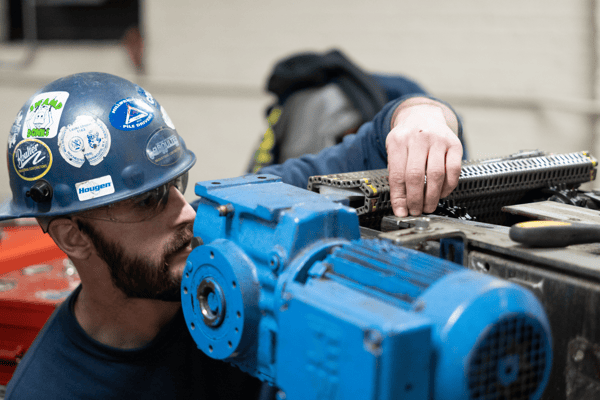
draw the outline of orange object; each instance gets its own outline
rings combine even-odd
[[[1,226],[2,238],[0,242],[0,385],[6,385],[12,376],[17,365],[53,311],[81,282],[73,265],[63,252],[58,249],[48,235],[44,235],[38,225],[25,225]]]
[[[55,244],[49,235],[43,233],[41,229],[33,219],[24,219],[10,225],[6,224],[0,227],[0,275],[5,273],[32,265],[45,262],[47,260],[66,256]]]

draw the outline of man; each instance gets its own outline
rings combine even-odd
[[[7,389],[7,399],[182,398],[212,399],[257,398],[260,388],[259,382],[222,362],[210,359],[197,350],[186,328],[180,304],[179,284],[191,245],[194,212],[183,196],[187,182],[187,172],[196,162],[161,105],[144,89],[124,79],[101,73],[85,73],[62,78],[41,89],[22,107],[10,131],[7,159],[13,199],[0,205],[0,220],[34,216],[76,266],[82,283],[50,318],[19,365]],[[456,134],[460,128],[455,114],[443,103],[424,97],[414,97],[388,104],[374,119],[337,146],[315,155],[264,168],[263,172],[280,174],[285,182],[303,186],[310,175],[377,168],[389,161],[392,202],[397,215],[416,215],[434,210],[440,196],[448,195],[458,182],[462,150]],[[48,106],[51,122],[43,128],[26,128],[38,108]]]

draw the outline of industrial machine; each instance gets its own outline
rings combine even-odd
[[[365,171],[356,176],[313,177],[308,191],[283,184],[276,176],[258,175],[197,183],[195,191],[200,198],[194,229],[197,245],[188,258],[182,284],[182,304],[188,329],[201,350],[211,357],[224,360],[279,388],[279,399],[544,399],[556,373],[554,309],[548,311],[546,298],[539,291],[556,296],[561,288],[540,288],[527,269],[532,256],[515,257],[515,250],[499,251],[502,245],[520,246],[508,238],[509,227],[480,221],[491,206],[476,209],[450,198],[441,203],[437,214],[427,218],[398,218],[390,216],[388,179],[382,171]],[[562,176],[556,189],[547,176],[540,185],[514,184],[523,193],[507,195],[513,204],[541,195],[580,198],[570,193],[583,177],[571,181]],[[596,161],[582,153],[572,162],[542,168],[574,169],[589,181]],[[583,361],[596,348],[583,336],[574,354]],[[486,192],[469,186],[465,164],[459,187],[472,193]],[[505,185],[509,179],[526,179],[518,172],[517,177],[492,180],[489,188]],[[520,266],[519,273],[507,272],[506,259]],[[488,241],[503,240],[492,251]],[[545,155],[532,154],[533,158],[554,159]],[[491,179],[484,170],[477,179]],[[493,161],[487,164],[495,171],[499,168]],[[504,175],[516,173],[507,166]],[[483,201],[469,199],[479,206]],[[536,260],[537,271],[544,270]]]
[[[586,152],[548,154],[538,151],[525,151],[506,157],[464,163],[458,186],[452,194],[442,201],[434,214],[416,218],[400,218],[390,215],[389,190],[386,171],[366,171],[357,173],[311,177],[309,188],[322,194],[333,193],[347,198],[355,206],[361,220],[362,237],[378,237],[403,247],[414,249],[453,261],[471,270],[518,284],[534,293],[541,303],[549,319],[553,338],[553,363],[548,385],[542,396],[543,400],[561,400],[600,399],[600,330],[598,326],[600,296],[600,197],[596,190],[580,190],[581,184],[595,180],[597,161]]]

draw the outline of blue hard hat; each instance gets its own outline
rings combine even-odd
[[[70,214],[114,203],[148,191],[170,181],[189,170],[195,163],[196,157],[186,146],[163,107],[143,88],[127,80],[105,73],[81,73],[58,79],[38,91],[26,102],[18,113],[9,133],[7,159],[12,198],[0,204],[0,220],[23,217],[50,217]]]

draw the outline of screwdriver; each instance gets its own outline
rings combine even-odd
[[[575,223],[560,221],[527,221],[513,225],[509,231],[509,237],[514,241],[533,247],[564,247],[570,245],[600,242],[600,227],[596,225],[580,223]]]

